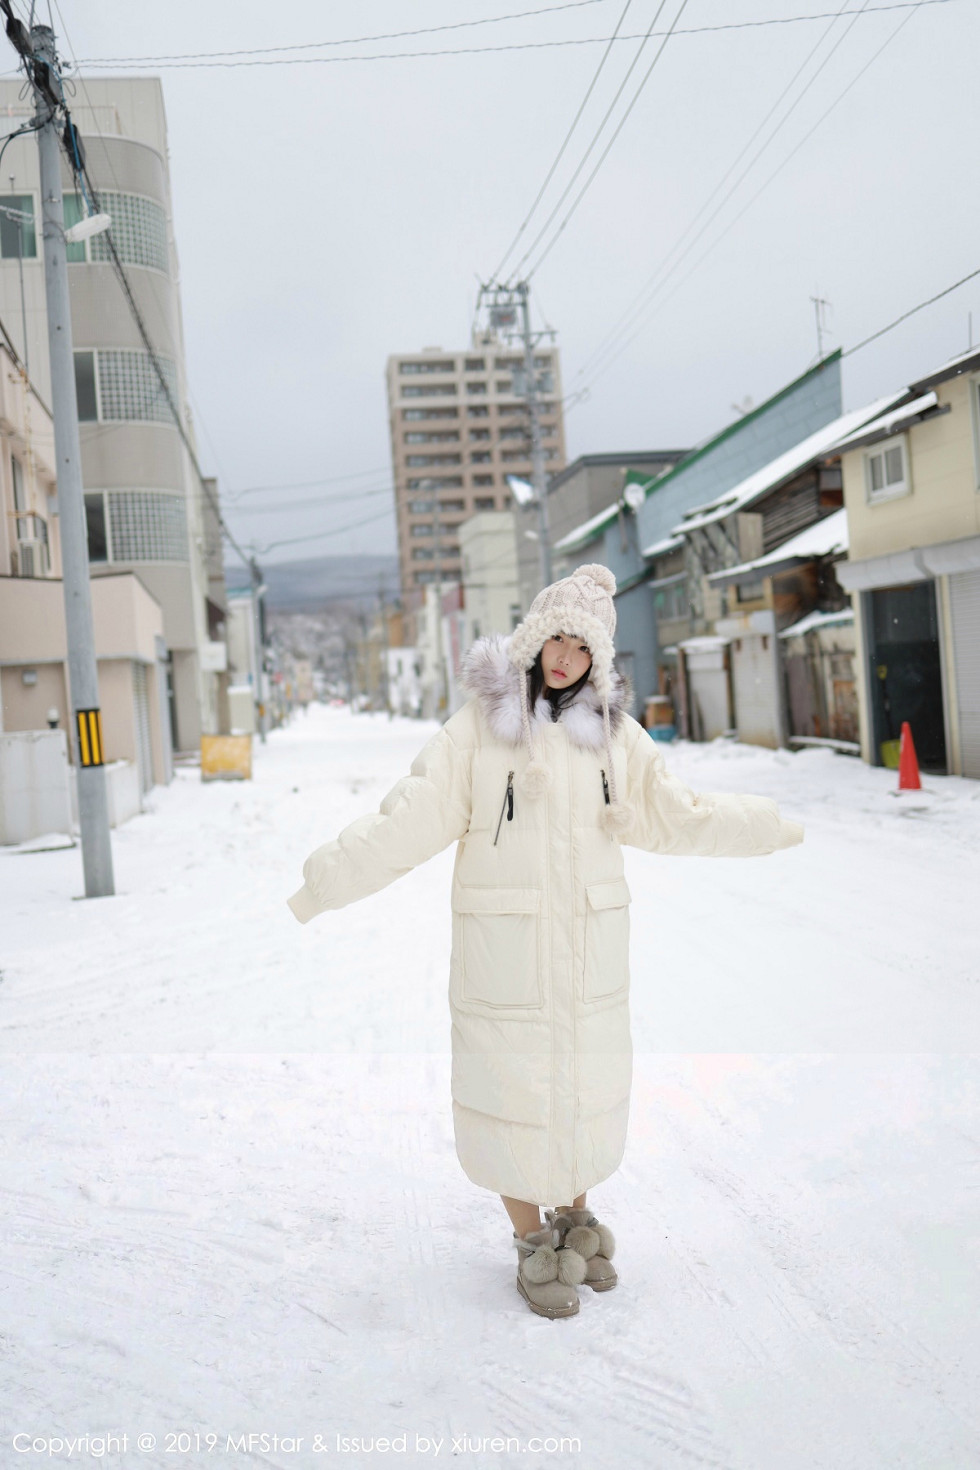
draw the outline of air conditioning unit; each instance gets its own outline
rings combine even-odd
[[[44,544],[36,539],[25,539],[17,541],[18,569],[18,575],[24,577],[38,577],[43,575],[45,570]]]

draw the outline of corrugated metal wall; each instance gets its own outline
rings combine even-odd
[[[980,570],[949,575],[949,586],[954,648],[954,662],[959,713],[961,758],[963,775],[980,779]]]

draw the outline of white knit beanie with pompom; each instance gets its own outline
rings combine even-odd
[[[552,783],[551,767],[535,758],[528,703],[526,677],[545,641],[560,633],[587,643],[592,660],[589,678],[601,700],[610,800],[604,811],[604,826],[611,836],[626,829],[630,820],[628,811],[618,803],[613,765],[608,702],[613,669],[616,614],[613,596],[617,588],[614,574],[602,564],[587,564],[577,568],[567,577],[556,581],[537,594],[525,618],[513,633],[509,647],[509,659],[521,673],[520,690],[522,728],[530,762],[518,783],[525,795],[542,796]]]

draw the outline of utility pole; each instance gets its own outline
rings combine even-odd
[[[36,107],[34,126],[38,134],[42,207],[44,268],[66,624],[70,697],[74,715],[72,738],[76,762],[79,818],[86,897],[113,895],[114,886],[90,584],[74,368],[60,163],[59,122],[64,115],[66,128],[74,128],[66,114],[53,29],[36,24],[28,34],[6,3],[7,34],[25,61]]]
[[[254,695],[258,728],[261,743],[265,744],[267,737],[267,707],[265,685],[265,667],[264,624],[262,598],[266,590],[257,561],[253,555],[249,563],[251,583],[251,602],[253,629],[255,686]]]
[[[539,416],[538,381],[534,361],[534,350],[544,338],[554,339],[555,334],[551,329],[535,333],[531,331],[529,299],[530,288],[528,281],[518,281],[512,287],[492,282],[480,288],[478,307],[485,301],[488,305],[490,325],[509,339],[518,337],[523,345],[524,359],[522,392],[527,410],[532,466],[532,482],[537,510],[541,584],[546,587],[552,580],[552,565],[547,498],[547,479]]]
[[[549,586],[552,581],[552,566],[547,503],[547,486],[541,437],[534,356],[536,341],[531,332],[529,302],[529,286],[527,282],[518,282],[516,288],[520,297],[522,333],[525,359],[524,383],[532,451],[532,479],[538,508],[538,528],[542,586]]]

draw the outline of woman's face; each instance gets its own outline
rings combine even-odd
[[[591,656],[588,646],[580,640],[571,638],[565,634],[560,634],[546,640],[541,651],[541,664],[546,686],[553,689],[567,688],[576,683],[591,667]]]

